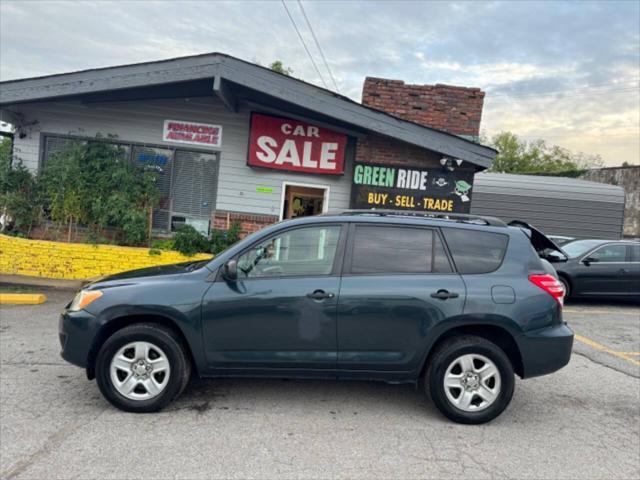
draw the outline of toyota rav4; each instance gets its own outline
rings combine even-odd
[[[424,384],[437,408],[454,422],[483,423],[495,418],[507,407],[513,394],[516,375],[524,379],[554,372],[568,363],[574,336],[562,318],[563,287],[538,256],[547,237],[521,223],[508,226],[499,219],[446,214],[421,215],[387,211],[353,211],[340,214],[301,218],[276,224],[250,235],[212,260],[133,271],[111,276],[86,285],[66,307],[58,325],[63,358],[84,368],[110,403],[128,412],[157,412],[182,393],[192,374],[202,377],[256,376],[375,380]]]

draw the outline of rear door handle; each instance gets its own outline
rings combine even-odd
[[[623,274],[629,273],[627,272],[629,271],[625,268],[620,268],[619,272]]]
[[[334,295],[335,294],[326,292],[323,290],[318,289],[312,292],[313,293],[309,293],[305,296],[314,300],[318,300],[329,299],[334,297]]]
[[[431,293],[430,297],[439,299],[444,300],[451,298],[458,298],[459,294],[454,292],[450,292],[446,290],[442,289],[434,293]]]

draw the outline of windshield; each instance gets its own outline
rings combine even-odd
[[[577,240],[564,245],[562,248],[565,253],[571,258],[577,257],[585,253],[589,250],[593,248],[602,243],[602,240]]]

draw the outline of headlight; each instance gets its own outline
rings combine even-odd
[[[103,295],[103,292],[99,290],[80,290],[77,294],[69,307],[69,311],[78,311],[83,309]]]

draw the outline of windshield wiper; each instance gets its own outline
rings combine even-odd
[[[185,267],[185,270],[189,272],[193,271],[205,265],[209,260],[201,260],[199,261],[195,261],[189,264]]]

